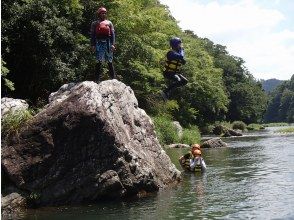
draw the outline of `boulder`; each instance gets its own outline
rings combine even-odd
[[[45,205],[52,205],[71,204],[95,201],[103,198],[116,199],[143,194],[147,192],[155,192],[172,184],[177,183],[180,179],[180,173],[160,145],[155,133],[154,126],[151,119],[143,110],[139,108],[137,100],[131,88],[116,80],[108,80],[98,84],[87,81],[76,84],[66,85],[55,93],[50,95],[50,103],[25,126],[20,129],[17,137],[12,137],[2,148],[2,171],[16,187],[34,196],[34,203],[40,206]]]
[[[242,136],[243,135],[241,131],[242,130],[238,130],[228,129],[228,131],[227,129],[223,135],[223,137],[240,136]]]
[[[188,148],[191,146],[187,144],[178,143],[174,143],[176,144],[172,144],[165,146],[168,148]]]
[[[2,118],[10,112],[13,112],[21,110],[27,110],[29,106],[25,100],[9,98],[7,97],[3,97],[5,98],[1,98],[1,116]]]
[[[181,138],[183,135],[183,129],[179,122],[177,121],[173,121],[173,123],[172,121],[173,125],[175,128],[177,132],[178,137]]]
[[[23,196],[16,192],[6,195],[1,197],[1,215],[2,219],[21,219],[21,216],[23,212],[24,214],[27,205],[27,201]]]
[[[227,147],[227,144],[224,142],[219,138],[212,138],[214,139],[210,139],[206,141],[201,144],[201,148],[214,148],[223,147]]]
[[[216,125],[213,130],[213,134],[218,135],[224,134],[228,129],[228,128],[222,125]]]

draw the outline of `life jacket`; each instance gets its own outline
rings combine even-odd
[[[190,152],[190,157],[188,158],[184,158],[186,159],[180,162],[182,167],[187,171],[194,172],[201,172],[202,170],[202,168],[200,164],[198,164],[193,168],[195,169],[191,170],[190,165],[190,159],[193,157],[191,153]]]
[[[165,72],[179,72],[179,69],[182,64],[181,64],[180,60],[166,60],[165,65]]]
[[[196,165],[192,171],[193,172],[201,172],[202,170],[202,168],[200,164],[198,165]]]
[[[184,159],[186,160],[181,161],[181,165],[186,171],[190,171],[190,159],[188,158]]]
[[[111,35],[111,31],[110,22],[108,20],[104,20],[104,21],[99,22],[96,24],[96,28],[95,30],[96,36],[97,38],[106,37],[110,37]]]

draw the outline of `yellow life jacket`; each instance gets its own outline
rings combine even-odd
[[[194,169],[193,168],[192,172],[201,172],[202,170],[202,169],[201,165],[196,165]]]
[[[166,60],[165,65],[165,72],[178,72],[180,67],[183,64],[179,61],[181,60]]]

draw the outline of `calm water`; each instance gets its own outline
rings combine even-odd
[[[274,133],[275,128],[267,128],[264,132],[252,133],[244,137],[223,139],[229,144],[229,148],[213,149],[203,149],[203,155],[208,167],[207,172],[203,174],[197,174],[183,173],[183,183],[175,188],[166,190],[150,197],[127,202],[106,203],[102,204],[80,207],[43,208],[29,211],[24,219],[59,219],[67,217],[71,219],[182,219],[294,219],[294,135],[281,135]],[[177,158],[188,150],[178,149],[171,149],[167,151],[179,169]]]

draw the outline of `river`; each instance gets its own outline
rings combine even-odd
[[[203,156],[207,165],[207,171],[203,174],[183,173],[183,182],[177,187],[162,191],[147,198],[143,198],[130,201],[118,202],[108,202],[101,204],[78,207],[43,208],[29,211],[24,215],[24,219],[63,219],[67,217],[73,219],[145,219],[260,219],[294,219],[294,134],[287,135],[275,133],[278,128],[272,127],[260,132],[249,133],[241,137],[223,139],[230,147],[214,149],[202,149]],[[180,155],[186,153],[187,149],[168,149],[167,152],[180,171],[177,160]]]

